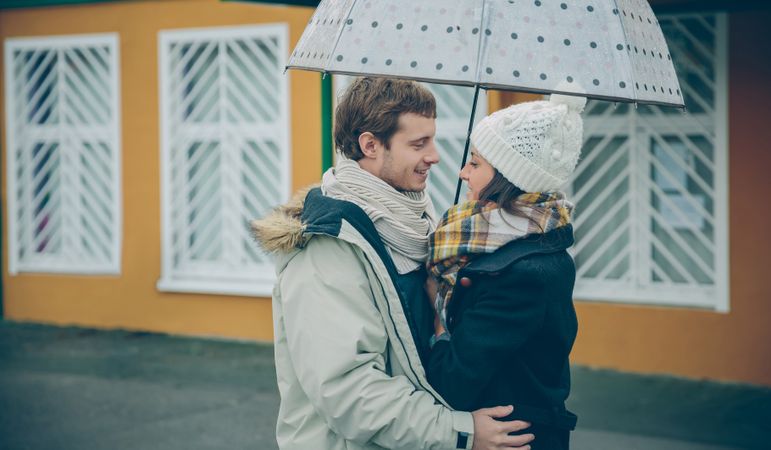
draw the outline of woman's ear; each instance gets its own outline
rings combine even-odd
[[[378,149],[379,143],[378,139],[370,132],[365,132],[359,135],[358,142],[359,146],[365,158],[376,158]]]

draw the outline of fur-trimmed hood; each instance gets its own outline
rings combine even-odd
[[[305,238],[304,234],[306,227],[301,218],[307,193],[319,185],[311,185],[296,192],[289,202],[276,208],[264,218],[251,221],[251,228],[254,239],[263,250],[269,253],[288,252],[303,246]]]

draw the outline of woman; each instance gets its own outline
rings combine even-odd
[[[517,104],[484,118],[472,132],[472,158],[459,174],[468,186],[468,202],[456,205],[446,212],[429,241],[429,279],[427,287],[436,311],[435,330],[427,363],[428,380],[455,409],[468,410],[510,404],[515,406],[511,417],[530,421],[533,427],[524,431],[536,435],[531,447],[535,450],[568,449],[570,431],[575,427],[576,417],[564,408],[570,385],[568,357],[577,333],[577,321],[572,301],[575,267],[566,249],[573,243],[571,216],[573,206],[559,190],[576,167],[582,140],[581,112],[585,103],[584,98],[553,95],[550,100]]]

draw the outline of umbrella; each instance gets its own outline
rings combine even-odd
[[[547,94],[554,93],[583,96],[602,100],[684,107],[683,98],[668,48],[657,20],[646,0],[322,0],[290,57],[287,68],[351,75],[391,77],[476,87],[462,165],[466,160],[479,89],[495,89]],[[460,190],[459,180],[456,201]]]

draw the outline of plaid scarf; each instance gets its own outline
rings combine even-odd
[[[451,296],[459,270],[473,258],[485,254],[492,253],[509,242],[534,234],[545,233],[570,223],[573,206],[561,192],[548,192],[544,193],[524,193],[513,202],[517,215],[508,213],[494,203],[468,202],[453,206],[444,214],[434,233],[429,236],[429,258],[427,264],[429,272],[440,282],[436,301],[437,311],[442,311],[442,320],[444,324],[444,309]]]

